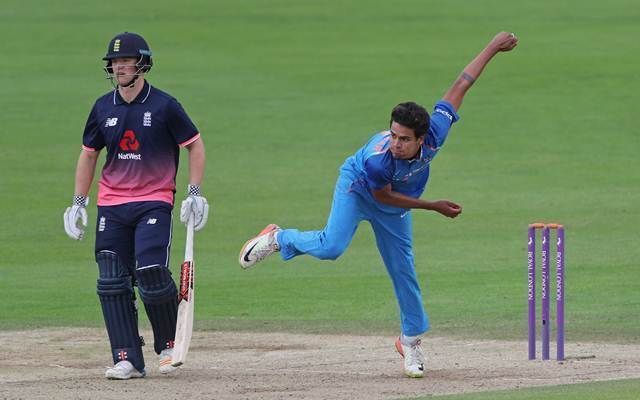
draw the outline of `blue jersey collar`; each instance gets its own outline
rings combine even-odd
[[[419,153],[414,157],[411,159],[405,160],[409,163],[412,163],[419,160],[422,160],[423,156],[424,148],[423,150],[424,142],[420,147]]]

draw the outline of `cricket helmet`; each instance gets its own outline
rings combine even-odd
[[[148,72],[151,68],[153,64],[151,55],[152,53],[147,43],[143,37],[138,34],[130,32],[124,32],[115,36],[110,42],[106,54],[102,59],[108,62],[105,67],[108,73],[112,73],[111,63],[113,59],[120,58],[131,57],[138,58],[137,66],[140,72]]]

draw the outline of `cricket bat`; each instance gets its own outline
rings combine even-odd
[[[192,335],[194,312],[194,276],[195,270],[193,258],[194,224],[193,215],[188,219],[184,261],[181,266],[180,287],[178,297],[178,310],[176,326],[176,330],[172,358],[172,365],[175,367],[182,365],[186,359]]]

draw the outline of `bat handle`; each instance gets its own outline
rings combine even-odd
[[[193,254],[194,232],[194,225],[195,225],[193,212],[191,213],[187,222],[186,244],[185,245],[185,261],[193,261]]]

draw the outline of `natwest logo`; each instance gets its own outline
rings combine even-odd
[[[122,151],[131,151],[135,152],[139,149],[140,145],[136,138],[134,130],[126,130],[121,140],[120,141],[119,146]]]
[[[127,153],[118,153],[118,159],[123,160],[141,160],[141,154]]]

